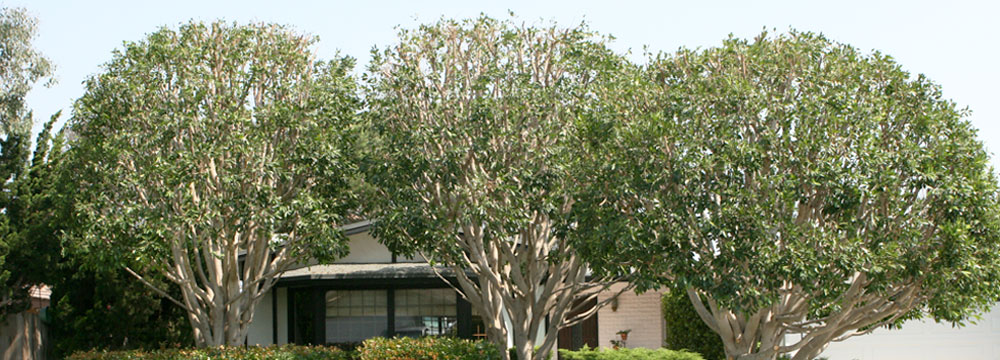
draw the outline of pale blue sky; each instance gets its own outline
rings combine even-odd
[[[1000,152],[1000,93],[996,90],[1000,82],[1000,2],[994,1],[755,1],[569,1],[557,2],[539,1],[225,1],[92,1],[6,0],[0,5],[25,7],[39,19],[40,33],[35,45],[56,63],[57,86],[34,89],[27,101],[40,121],[61,108],[67,118],[72,101],[83,93],[82,80],[98,72],[121,42],[139,40],[162,25],[175,26],[190,19],[275,22],[292,25],[299,31],[320,36],[316,50],[320,58],[329,58],[338,51],[357,58],[360,66],[365,66],[372,45],[383,46],[395,42],[394,26],[411,27],[443,17],[464,18],[482,13],[503,18],[510,9],[525,21],[550,20],[569,26],[586,19],[593,29],[617,37],[613,46],[620,51],[632,50],[638,60],[645,44],[653,51],[718,45],[730,32],[741,37],[753,37],[765,27],[784,31],[791,28],[825,33],[829,38],[867,50],[877,49],[896,58],[909,72],[925,74],[943,87],[945,96],[973,109],[972,121],[980,130],[980,136],[992,153]],[[992,163],[1000,165],[996,155]]]

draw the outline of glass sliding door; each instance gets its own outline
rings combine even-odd
[[[326,314],[325,325],[326,343],[353,343],[360,342],[366,339],[379,336],[388,337],[387,296],[387,290],[334,290],[326,292]]]
[[[448,335],[457,336],[457,300],[456,293],[453,289],[447,288],[445,289],[401,289],[395,290],[395,297],[394,326],[396,335],[411,337]]]
[[[355,345],[369,338],[400,336],[412,337],[429,336],[446,336],[469,337],[474,335],[467,302],[459,302],[458,295],[452,288],[400,288],[390,287],[378,289],[342,289],[318,288],[289,290],[289,319],[293,325],[289,329],[289,335],[293,342],[306,344],[317,343]],[[475,332],[483,332],[481,320]]]

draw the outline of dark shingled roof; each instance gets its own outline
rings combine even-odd
[[[453,274],[450,269],[438,266],[433,269],[428,263],[378,263],[376,264],[341,264],[313,265],[287,271],[279,277],[283,280],[295,280],[344,279],[403,279],[426,278],[436,278],[435,269],[443,276],[449,277]]]

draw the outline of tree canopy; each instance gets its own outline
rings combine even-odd
[[[347,57],[318,62],[310,50],[316,39],[277,25],[190,22],[175,29],[162,28],[141,41],[127,43],[104,67],[104,71],[86,81],[87,92],[77,101],[70,125],[79,138],[72,151],[79,164],[79,189],[84,193],[77,207],[84,219],[82,250],[98,265],[123,267],[166,297],[169,292],[145,280],[145,274],[157,273],[180,287],[182,296],[169,298],[187,311],[197,345],[243,344],[256,305],[282,272],[305,257],[329,262],[347,252],[345,238],[338,226],[354,207],[353,187],[358,174],[353,157],[351,132],[359,103],[354,80],[348,75],[354,61]]]
[[[368,72],[370,117],[378,144],[366,175],[379,192],[371,198],[376,236],[400,254],[420,253],[432,262],[449,267],[454,283],[487,323],[489,338],[503,348],[514,346],[520,359],[543,358],[556,341],[557,330],[580,320],[597,308],[572,316],[573,311],[607,287],[614,278],[591,277],[569,241],[574,231],[566,216],[574,206],[577,182],[571,169],[581,156],[576,122],[582,117],[599,116],[614,105],[605,95],[629,64],[606,47],[604,39],[586,28],[534,27],[482,17],[463,21],[444,20],[412,30],[401,30],[399,44],[375,52]],[[545,332],[544,341],[534,342],[539,331]]]
[[[489,339],[504,349],[513,346],[519,359],[542,359],[555,344],[558,331],[588,317],[612,298],[588,305],[615,282],[629,282],[621,291],[669,288],[686,295],[701,320],[717,334],[729,359],[815,358],[831,343],[920,317],[962,324],[1000,299],[1000,187],[966,111],[945,98],[939,84],[906,71],[887,54],[863,52],[809,31],[726,39],[721,46],[653,55],[641,66],[608,49],[608,39],[586,27],[534,26],[484,17],[438,22],[399,32],[398,43],[374,52],[361,89],[355,81],[349,56],[320,61],[312,53],[317,39],[280,25],[188,22],[175,29],[162,28],[115,51],[75,105],[67,131],[54,131],[55,115],[31,145],[32,115],[23,102],[28,90],[51,75],[52,65],[32,47],[36,21],[20,9],[1,8],[0,25],[0,315],[25,308],[28,287],[39,284],[103,283],[80,292],[55,289],[61,316],[78,316],[77,328],[107,324],[90,318],[101,305],[135,303],[147,293],[131,291],[138,283],[182,308],[197,346],[243,345],[258,302],[285,270],[308,259],[330,263],[350,250],[339,226],[363,209],[373,221],[373,234],[396,254],[423,257],[472,304],[484,321]],[[188,338],[177,326],[177,314],[152,301],[115,313],[131,320],[107,335],[116,342],[138,333],[143,343],[162,344]],[[163,318],[170,331],[157,333],[136,323],[148,318]],[[65,349],[99,340],[80,335]]]
[[[997,183],[984,149],[964,112],[943,97],[940,87],[922,76],[905,72],[891,57],[877,52],[867,54],[812,33],[794,32],[778,35],[762,34],[754,40],[731,38],[718,47],[664,54],[652,58],[639,87],[643,95],[628,99],[633,114],[608,127],[614,135],[598,146],[615,155],[593,172],[594,195],[589,201],[606,203],[602,218],[582,218],[580,226],[619,227],[627,235],[614,244],[623,251],[609,252],[605,246],[580,247],[605,268],[615,269],[624,263],[643,274],[642,280],[685,287],[703,320],[722,337],[728,357],[773,359],[779,353],[796,352],[795,359],[812,359],[830,343],[921,315],[957,323],[993,304],[1000,294],[996,281],[1000,275]]]

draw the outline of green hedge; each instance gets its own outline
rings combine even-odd
[[[358,350],[358,360],[486,360],[501,359],[496,346],[486,341],[473,341],[444,337],[425,337],[416,339],[410,338],[395,338],[391,339],[381,338],[367,339]]]
[[[117,351],[97,351],[79,352],[69,356],[67,360],[395,360],[500,360],[499,352],[495,346],[485,341],[473,341],[451,338],[426,337],[424,338],[375,338],[364,341],[355,351],[344,351],[335,347],[321,346],[301,346],[293,345],[262,347],[227,347],[200,349],[167,349],[148,351],[139,350]]]
[[[97,351],[79,352],[69,356],[67,360],[351,360],[355,358],[352,353],[343,351],[333,347],[284,345],[286,346],[254,347],[228,347],[197,349],[167,349],[147,351],[139,350],[117,351]]]
[[[664,317],[666,330],[665,347],[669,349],[680,350],[687,350],[699,353],[705,358],[711,360],[718,360],[725,359],[724,347],[721,338],[705,324],[697,314],[684,289],[677,289],[664,294],[662,298],[662,313]]]
[[[200,349],[166,349],[150,351],[133,350],[125,351],[99,351],[77,352],[66,359],[71,360],[500,360],[500,354],[494,345],[485,341],[473,341],[443,337],[427,337],[423,338],[375,338],[364,341],[356,351],[344,351],[334,347],[289,345],[264,347],[227,347]],[[691,352],[662,349],[651,350],[647,349],[595,350],[585,348],[579,351],[559,350],[561,360],[705,360],[699,355]]]
[[[684,351],[665,349],[644,349],[640,348],[634,349],[625,348],[616,350],[605,349],[601,350],[585,348],[578,351],[571,351],[563,349],[559,350],[560,360],[629,360],[633,359],[638,360],[705,360],[702,356],[696,353]]]

